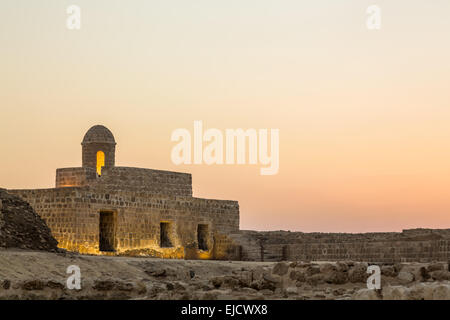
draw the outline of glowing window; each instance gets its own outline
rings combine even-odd
[[[97,154],[97,173],[100,177],[102,168],[105,164],[105,156],[104,152],[100,151],[98,151]]]

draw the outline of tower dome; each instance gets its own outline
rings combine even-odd
[[[83,145],[89,143],[107,143],[116,144],[114,137],[112,133],[109,129],[102,125],[95,125],[88,130],[83,139],[82,144]]]
[[[81,144],[82,146],[82,166],[95,169],[99,177],[103,168],[113,167],[115,164],[115,149],[116,143],[113,134],[109,129],[102,125],[95,125],[89,129],[85,135]]]

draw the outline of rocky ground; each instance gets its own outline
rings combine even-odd
[[[420,263],[388,265],[381,266],[382,274],[382,290],[367,290],[366,284],[367,274],[367,264],[351,262],[326,263],[289,262],[269,263],[261,262],[178,260],[166,260],[151,258],[88,256],[62,252],[58,253],[12,249],[0,249],[0,299],[7,299],[450,299],[450,274],[447,263],[419,264]],[[66,286],[67,279],[71,274],[66,273],[69,265],[78,265],[81,271],[81,290],[69,290]]]

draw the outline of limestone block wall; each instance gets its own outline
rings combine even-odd
[[[76,168],[62,168],[56,170],[56,182],[55,184],[56,188],[65,187],[86,186],[91,182],[95,181],[96,177],[96,171],[94,168],[82,167]]]
[[[74,187],[91,185],[97,187],[135,190],[144,190],[154,194],[161,194],[179,196],[192,196],[192,178],[191,174],[168,171],[125,167],[118,167],[104,168],[100,177],[97,176],[95,168],[85,167],[80,167],[76,168],[61,168],[56,170],[56,188],[67,187]]]
[[[145,191],[111,188],[107,185],[94,186],[31,190],[9,190],[8,192],[18,195],[31,204],[38,214],[46,221],[54,236],[59,242],[59,247],[83,253],[98,254],[146,254],[161,257],[173,258],[212,259],[226,259],[230,242],[226,240],[228,234],[238,232],[239,228],[239,207],[237,202],[233,201],[212,200],[180,196],[160,195]],[[99,250],[100,232],[100,218],[101,212],[113,213],[115,222],[114,231],[115,253],[102,252]],[[160,246],[160,222],[170,223],[172,247],[164,248]],[[207,225],[208,235],[208,250],[199,250],[197,230],[199,224]]]
[[[76,214],[74,214],[78,209],[82,209],[80,203],[76,203],[72,200],[76,198],[78,188],[68,187],[69,188],[48,189],[26,190],[8,190],[8,193],[14,194],[20,196],[23,200],[27,201],[46,223],[49,227],[53,235],[59,243],[58,247],[66,248],[60,244],[73,241],[77,238],[78,224],[78,218]]]
[[[450,229],[435,230],[431,229],[412,229],[397,233],[365,233],[361,234],[329,233],[309,233],[278,231],[270,232],[242,231],[237,235],[231,236],[241,247],[241,259],[245,260],[266,261],[297,260],[333,261],[342,260],[364,261],[378,263],[446,261],[450,260]]]
[[[161,194],[181,196],[192,196],[192,174],[167,171],[126,167],[113,167],[111,168],[105,168],[102,172],[102,176],[91,183],[96,186],[101,186],[109,188],[136,190],[144,190],[156,194]]]

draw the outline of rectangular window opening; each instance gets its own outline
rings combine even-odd
[[[106,252],[115,252],[115,217],[114,212],[101,211],[99,218],[99,250]]]
[[[198,249],[201,250],[208,250],[208,244],[209,230],[209,226],[206,224],[199,224],[197,230]]]
[[[173,247],[172,240],[171,242],[171,237],[172,227],[170,222],[161,222],[160,225],[160,247]]]

